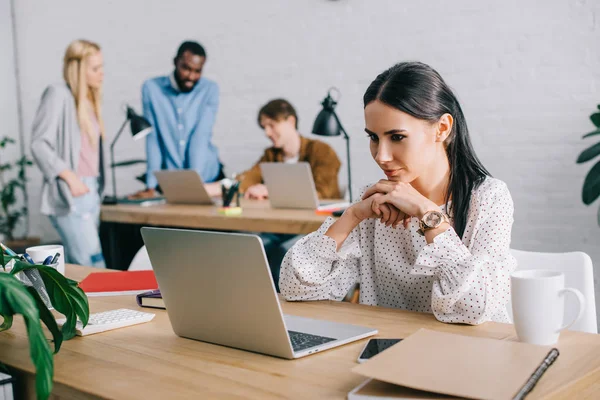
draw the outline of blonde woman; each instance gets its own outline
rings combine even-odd
[[[74,40],[65,51],[63,70],[64,82],[50,85],[44,92],[33,125],[31,149],[34,158],[44,177],[41,198],[41,212],[48,217],[60,235],[65,248],[66,262],[105,268],[98,232],[100,197],[103,184],[103,166],[102,141],[104,129],[101,111],[101,97],[103,78],[103,57],[98,44],[85,40]]]

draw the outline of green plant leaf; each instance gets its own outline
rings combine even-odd
[[[30,356],[36,369],[36,390],[38,399],[47,399],[52,391],[53,363],[52,353],[42,329],[39,312],[35,301],[22,283],[17,278],[10,274],[0,273],[0,313],[6,318],[7,313],[11,315],[19,314],[23,315],[29,339],[30,349]]]
[[[586,177],[583,185],[582,194],[582,199],[584,204],[588,205],[595,201],[600,195],[600,162],[597,162],[588,173]]]
[[[0,316],[2,316],[4,320],[3,321],[2,325],[0,325],[0,332],[10,329],[10,328],[12,325],[13,319],[12,315],[1,313],[0,312]]]
[[[60,349],[62,342],[62,334],[58,326],[54,317],[41,298],[39,294],[35,288],[26,285],[26,289],[35,301],[39,310],[40,318],[45,325],[51,333],[53,337],[54,343],[54,353],[56,354]]]
[[[600,128],[600,113],[595,113],[590,116],[590,119],[596,127]]]
[[[577,160],[578,164],[586,162],[592,159],[598,155],[600,154],[600,142],[599,142],[583,151],[579,156]]]
[[[11,143],[15,143],[15,140],[9,137],[4,137],[0,142],[0,148],[2,148],[6,146],[6,144]]]
[[[590,132],[586,134],[582,137],[582,138],[586,139],[585,138],[600,134],[600,129],[597,129],[597,130]]]
[[[55,309],[66,317],[66,321],[62,328],[63,340],[68,340],[75,336],[75,329],[77,318],[81,320],[83,327],[87,325],[89,318],[89,305],[87,297],[83,291],[79,288],[76,282],[65,277],[52,267],[31,264],[20,261],[16,261],[14,266],[10,273],[15,274],[24,270],[31,269],[37,269],[43,281],[49,297]]]

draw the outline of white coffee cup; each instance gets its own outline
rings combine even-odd
[[[520,342],[542,345],[551,345],[557,342],[561,331],[568,328],[581,318],[585,309],[585,298],[579,290],[572,288],[565,288],[565,277],[563,273],[549,270],[520,270],[511,274],[511,295],[514,325]],[[572,293],[577,297],[579,305],[578,315],[569,323],[562,325],[564,317],[565,293]]]
[[[35,263],[43,263],[45,259],[49,256],[54,257],[58,252],[60,255],[58,261],[58,266],[57,270],[64,275],[65,273],[65,260],[64,249],[62,245],[43,245],[41,246],[36,246],[27,248],[26,251]]]

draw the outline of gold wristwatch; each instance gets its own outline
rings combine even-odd
[[[424,236],[426,231],[437,228],[444,222],[450,223],[448,216],[444,213],[436,210],[432,210],[425,213],[419,222],[419,230],[417,231],[420,235]]]

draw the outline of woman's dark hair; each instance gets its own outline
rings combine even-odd
[[[260,109],[257,117],[257,121],[259,125],[263,128],[260,122],[261,115],[274,120],[279,121],[287,119],[289,116],[293,116],[295,119],[295,128],[298,129],[298,117],[294,108],[287,100],[283,99],[275,99],[270,101]]]
[[[441,116],[447,113],[453,116],[454,122],[451,132],[446,141],[446,151],[449,159],[450,169],[449,187],[445,196],[446,205],[451,200],[448,210],[454,221],[454,229],[461,238],[465,230],[472,192],[490,175],[477,157],[471,143],[465,118],[456,96],[438,73],[428,65],[418,62],[403,62],[395,65],[379,75],[370,85],[364,95],[363,99],[365,107],[372,102],[376,100],[406,113],[416,118],[433,122],[437,122]]]

